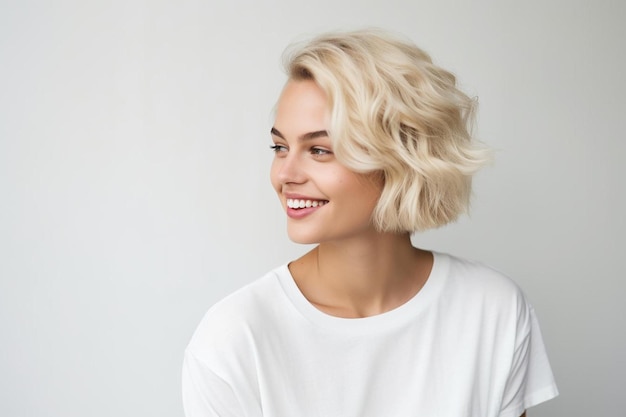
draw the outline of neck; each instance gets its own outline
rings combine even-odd
[[[412,247],[409,234],[395,234],[387,233],[377,235],[375,239],[362,239],[350,242],[333,242],[323,243],[290,265],[294,279],[307,299],[319,309],[329,314],[344,317],[365,317],[383,313],[404,304],[418,292],[427,280],[432,264],[432,254]]]

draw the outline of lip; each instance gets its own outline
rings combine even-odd
[[[298,209],[286,208],[286,213],[289,218],[296,219],[301,219],[308,216],[318,210],[322,208],[324,206],[317,206],[319,207],[314,207]]]
[[[299,194],[291,193],[283,193],[283,196],[287,199],[292,199],[311,200],[318,200],[318,201],[322,200],[327,201],[323,198],[320,198],[309,196]]]

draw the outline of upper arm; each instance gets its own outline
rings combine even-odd
[[[185,354],[182,376],[182,395],[185,417],[232,417],[244,415],[237,397],[228,383],[213,372],[204,362],[188,351]]]

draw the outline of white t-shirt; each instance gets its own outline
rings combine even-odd
[[[518,417],[528,408],[558,395],[534,311],[518,287],[507,277],[482,265],[435,252],[433,269],[424,287],[408,302],[391,311],[367,318],[347,319],[327,315],[310,304],[299,290],[285,264],[214,305],[203,318],[186,351],[183,372],[183,401],[187,417],[229,416],[246,417],[386,417],[403,416],[440,417]]]

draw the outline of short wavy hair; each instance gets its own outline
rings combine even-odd
[[[415,232],[438,227],[454,221],[469,208],[472,175],[490,159],[489,150],[471,138],[475,101],[458,89],[453,74],[435,65],[428,54],[409,42],[395,38],[382,31],[370,29],[350,32],[327,33],[288,48],[283,56],[289,80],[312,80],[326,93],[330,111],[329,135],[338,161],[353,171],[363,173],[379,172],[385,180],[381,195],[373,214],[373,221],[378,230],[386,232]]]

